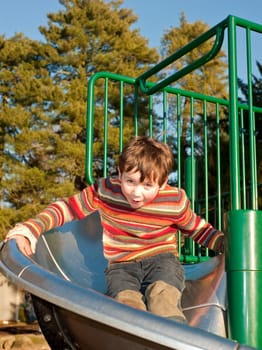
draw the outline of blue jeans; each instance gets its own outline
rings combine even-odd
[[[177,257],[176,257],[171,253],[163,253],[137,261],[115,263],[111,263],[106,270],[107,292],[106,294],[114,298],[120,292],[124,290],[132,290],[141,292],[143,294],[148,286],[153,283],[160,280],[175,287],[181,292],[184,290],[185,284],[184,270]]]

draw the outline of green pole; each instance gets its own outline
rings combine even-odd
[[[237,58],[236,35],[236,30],[235,17],[229,15],[228,22],[228,45],[229,67],[229,117],[230,125],[229,129],[230,135],[229,151],[230,161],[230,181],[231,203],[231,209],[240,209],[241,205],[240,186],[240,179],[239,168],[240,162],[239,153],[239,131],[238,108],[238,91]]]
[[[227,282],[228,290],[228,306],[229,336],[240,343],[262,349],[262,335],[261,331],[262,319],[262,300],[261,296],[262,286],[262,261],[261,257],[262,249],[262,211],[248,210],[233,210],[225,214],[226,250]]]
[[[197,177],[198,179],[197,172],[198,172],[197,167],[197,160],[192,156],[190,156],[185,159],[185,190],[187,194],[187,195],[191,201],[191,206],[194,211],[195,207],[195,203],[197,194]],[[188,238],[185,241],[185,254],[188,255],[195,255],[195,244],[193,240]]]

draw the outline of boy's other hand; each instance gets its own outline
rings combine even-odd
[[[11,239],[15,239],[17,246],[22,253],[27,256],[31,256],[33,253],[30,242],[25,236],[17,235],[13,235],[13,236],[9,238],[8,236],[5,240],[5,242],[6,242]]]
[[[19,249],[23,254],[27,256],[31,256],[33,254],[31,246],[29,241],[26,237],[22,236],[16,236],[15,239],[16,239],[16,243]]]

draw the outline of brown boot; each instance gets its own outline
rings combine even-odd
[[[146,307],[143,301],[143,296],[140,292],[132,290],[123,290],[116,295],[115,299],[120,302],[136,308],[142,310],[146,311]]]
[[[153,313],[161,316],[166,317],[182,322],[186,322],[186,319],[181,309],[181,292],[175,287],[164,282],[160,280],[153,283],[148,286],[145,293],[148,310]]]

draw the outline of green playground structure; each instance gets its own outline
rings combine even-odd
[[[262,38],[262,26],[234,16],[230,16],[193,41],[136,78],[129,77],[107,72],[98,72],[90,79],[88,87],[87,134],[86,153],[86,176],[88,183],[93,183],[93,175],[96,167],[100,167],[104,176],[110,171],[115,154],[120,152],[126,140],[132,135],[146,134],[161,139],[170,144],[174,150],[176,161],[176,167],[174,175],[176,184],[185,187],[195,210],[213,223],[216,227],[226,232],[226,261],[228,304],[228,337],[244,343],[262,349],[262,339],[260,328],[262,321],[262,298],[260,294],[262,287],[262,218],[259,177],[259,170],[261,166],[261,137],[257,131],[262,113],[262,103],[255,105],[253,100],[252,81],[254,67],[253,48],[254,36]],[[223,45],[227,46],[228,72],[228,99],[223,99],[204,95],[199,92],[186,91],[175,87],[175,82],[213,60],[220,51]],[[188,65],[164,77],[160,74],[171,64],[209,40],[213,42],[211,50]],[[188,239],[181,248],[181,261],[189,263],[199,262],[209,258],[209,252],[201,249]],[[103,113],[103,123],[100,127],[103,132],[103,161],[94,158],[94,149],[96,145],[96,136],[93,131],[98,113]],[[246,73],[248,96],[247,102],[241,102],[239,95],[238,80],[238,71],[240,64],[240,57]],[[110,92],[118,90],[118,101],[110,101]],[[118,149],[114,149],[111,142],[118,138]],[[211,172],[213,177],[212,189],[209,185]],[[95,93],[98,85],[100,89],[99,96]],[[101,95],[101,85],[105,87]],[[209,145],[211,137],[214,145]]]

